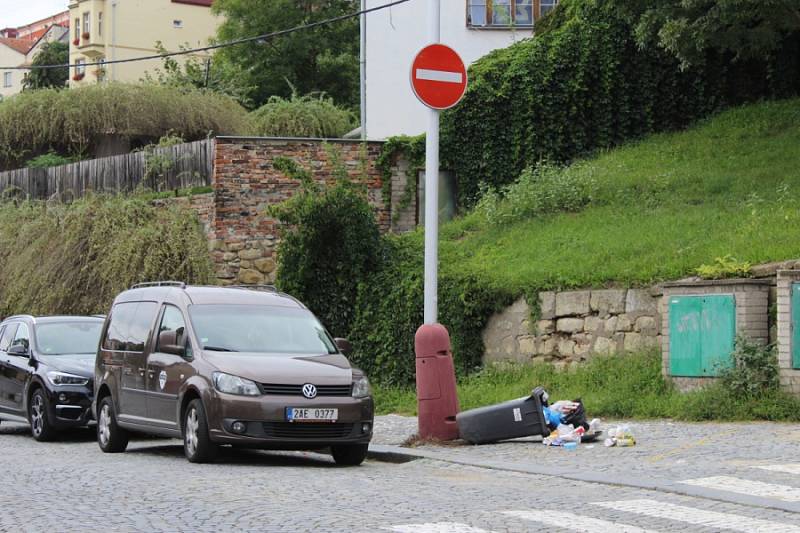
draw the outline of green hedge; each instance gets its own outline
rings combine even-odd
[[[106,313],[115,295],[136,282],[170,279],[209,284],[213,276],[206,240],[193,211],[176,205],[156,207],[143,199],[95,196],[79,200],[69,206],[40,203],[24,203],[18,206],[11,202],[0,203],[0,316],[19,313],[40,314],[77,314]]]
[[[726,107],[761,98],[794,95],[800,86],[800,40],[795,36],[786,42],[783,52],[761,62],[732,62],[730,57],[709,55],[704,66],[681,71],[677,60],[661,50],[638,48],[630,26],[620,18],[614,0],[565,0],[533,37],[479,59],[470,69],[470,86],[462,103],[442,116],[442,161],[458,176],[460,204],[467,208],[478,200],[481,182],[500,186],[514,181],[525,168],[546,160],[559,163],[654,132],[678,129],[703,116]]]
[[[375,382],[391,385],[406,385],[414,382],[415,372],[414,335],[423,320],[423,246],[420,232],[414,235],[401,237],[389,236],[384,237],[383,259],[379,270],[365,277],[359,286],[355,322],[349,337],[354,347],[353,361],[363,369]],[[492,289],[475,277],[441,273],[439,281],[439,322],[447,326],[450,333],[456,371],[461,376],[480,367],[484,349],[481,333],[490,316],[510,304],[512,300],[511,294],[499,289]]]
[[[151,84],[95,84],[68,90],[45,89],[33,91],[26,91],[0,102],[0,169],[18,166],[29,159],[52,150],[64,156],[82,156],[91,151],[100,136],[110,132],[128,138],[158,139],[169,132],[188,141],[198,140],[214,134],[242,134],[248,132],[249,125],[246,111],[232,99],[210,92]]]
[[[311,95],[301,96],[294,95],[287,99],[276,96],[271,97],[265,104],[250,114],[251,129],[254,135],[264,136],[295,137],[339,138],[357,126],[357,122],[352,112],[336,105],[333,100],[322,95]]]

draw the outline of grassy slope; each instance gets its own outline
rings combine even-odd
[[[732,110],[680,133],[656,135],[638,143],[575,164],[569,171],[589,174],[597,183],[591,206],[581,212],[491,227],[475,212],[442,227],[442,269],[456,268],[477,273],[487,282],[522,293],[535,288],[644,284],[688,275],[698,266],[727,254],[753,263],[800,257],[800,212],[795,201],[800,190],[800,99],[756,105]]]

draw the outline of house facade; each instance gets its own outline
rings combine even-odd
[[[23,38],[0,37],[0,65],[7,66],[18,66],[22,67],[30,64],[43,45],[49,42],[58,41],[66,43],[69,32],[69,28],[58,24],[52,24],[43,31],[35,31],[38,36],[34,41],[27,38],[28,34],[23,34]],[[23,88],[23,78],[30,70],[24,69],[0,70],[0,98],[4,98],[20,92]]]
[[[211,11],[212,0],[71,0],[69,6],[70,28],[70,63],[77,66],[72,68],[70,74],[70,85],[74,87],[106,80],[132,82],[140,81],[146,74],[162,67],[162,60],[112,64],[105,66],[82,66],[88,63],[122,60],[157,54],[157,42],[167,50],[176,51],[183,47],[197,48],[206,45],[215,34],[220,21]]]
[[[69,11],[64,11],[59,13],[17,28],[6,28],[0,31],[0,37],[14,38],[34,42],[38,41],[52,26],[60,26],[65,28],[69,28]]]
[[[426,127],[426,108],[414,97],[409,80],[411,63],[417,52],[428,43],[427,32],[427,0],[412,0],[406,3],[371,13],[367,16],[366,43],[366,132],[369,139],[382,139],[396,135],[416,135],[424,132]],[[468,65],[495,49],[507,47],[515,42],[532,36],[536,21],[556,6],[559,0],[442,0],[441,5],[441,42],[455,49]],[[366,0],[369,8],[386,4],[385,0]]]

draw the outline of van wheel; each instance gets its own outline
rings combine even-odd
[[[100,402],[98,409],[97,438],[98,443],[101,450],[106,453],[117,453],[124,452],[129,442],[129,435],[127,431],[117,425],[113,402],[111,396],[106,396]]]
[[[336,445],[331,447],[333,457],[337,465],[344,466],[358,466],[366,459],[368,451],[368,444],[356,444],[352,445]]]
[[[184,421],[184,449],[186,458],[191,462],[196,463],[204,463],[211,462],[216,458],[219,446],[210,439],[208,429],[207,420],[202,402],[199,398],[190,402],[185,414]]]
[[[35,440],[42,442],[46,442],[51,440],[55,437],[56,431],[49,420],[49,406],[45,395],[42,389],[38,389],[33,393],[28,409],[28,416],[31,427],[32,434]]]

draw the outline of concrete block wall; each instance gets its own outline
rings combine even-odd
[[[734,279],[732,280],[707,280],[667,283],[663,285],[663,296],[659,304],[659,309],[662,320],[661,328],[662,362],[662,371],[665,376],[670,376],[669,300],[672,296],[687,295],[732,294],[735,302],[735,326],[737,335],[743,335],[751,339],[765,344],[769,342],[768,310],[771,281],[758,279]],[[673,382],[682,390],[688,390],[699,387],[713,380],[713,378],[673,377]]]
[[[793,283],[800,283],[800,270],[778,270],[777,275],[777,288],[776,292],[777,302],[777,337],[778,359],[781,387],[788,392],[800,395],[800,370],[793,368],[792,359],[792,353],[791,292]]]

